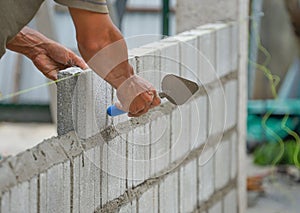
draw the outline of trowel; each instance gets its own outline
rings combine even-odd
[[[162,90],[162,91],[158,93],[159,97],[161,98],[165,98],[170,102],[175,105],[181,105],[185,103],[197,92],[199,88],[198,84],[194,82],[184,78],[171,74],[167,74],[163,79],[161,84]],[[123,111],[119,109],[114,105],[113,105],[107,108],[107,114],[111,116],[116,116],[127,113],[127,112]]]

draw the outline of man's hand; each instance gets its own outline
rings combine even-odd
[[[7,48],[13,51],[21,53],[25,55],[32,60],[35,65],[44,75],[50,79],[55,80],[57,79],[57,74],[59,70],[65,69],[72,66],[77,66],[85,70],[88,67],[84,61],[74,53],[70,50],[55,42],[47,38],[41,34],[27,27],[25,27],[7,44]]]
[[[151,90],[141,94],[134,99],[130,106],[128,116],[131,117],[137,117],[143,114],[148,112],[148,110],[156,106],[160,105],[161,101],[157,94],[155,90]]]

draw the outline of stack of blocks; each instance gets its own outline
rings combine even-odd
[[[161,105],[142,117],[130,119],[125,115],[113,118],[106,115],[105,109],[117,101],[116,95],[110,86],[92,72],[82,73],[78,77],[76,67],[61,73],[61,78],[67,78],[58,83],[58,128],[59,136],[46,140],[37,146],[5,161],[0,163],[0,213],[25,212],[177,212],[233,213],[238,212],[238,143],[237,139],[238,129],[237,121],[238,109],[238,29],[235,23],[219,23],[206,25],[129,51],[129,61],[135,69],[137,74],[147,79],[159,90],[161,79],[167,74],[172,73],[197,82],[200,86],[200,91],[185,105],[175,106],[165,101]]]

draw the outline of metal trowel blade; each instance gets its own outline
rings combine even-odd
[[[198,84],[194,82],[189,80],[172,74],[168,74],[163,78],[162,83],[162,90],[159,94],[161,98],[166,98],[172,103],[176,105],[181,105],[185,103],[197,92],[199,88]]]

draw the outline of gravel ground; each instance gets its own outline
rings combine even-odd
[[[295,181],[290,177],[284,174],[277,174],[275,173],[264,180],[263,186],[266,192],[262,194],[252,193],[254,192],[248,193],[248,206],[247,213],[300,213],[300,183]],[[263,174],[271,170],[271,167],[260,167],[253,165],[251,157],[248,157],[248,161],[247,168],[248,175],[252,175]]]

